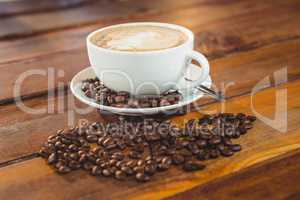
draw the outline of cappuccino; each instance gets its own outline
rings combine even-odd
[[[181,31],[165,27],[146,25],[139,26],[122,26],[108,29],[100,32],[96,34],[91,38],[91,42],[95,44],[100,47],[113,50],[124,51],[135,51],[133,52],[142,51],[150,51],[161,50],[170,48],[178,46],[182,44],[187,40],[187,36]]]

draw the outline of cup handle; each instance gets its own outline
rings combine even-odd
[[[184,74],[183,77],[186,73],[189,66],[190,68],[190,64],[192,60],[194,60],[200,65],[202,69],[201,72],[201,76],[196,80],[189,80],[186,78],[185,78],[189,83],[190,84],[186,84],[185,87],[179,89],[182,90],[187,90],[195,88],[197,86],[198,86],[208,78],[209,74],[209,69],[210,69],[208,61],[204,55],[196,51],[194,51],[192,50],[191,52],[187,54],[187,60],[186,65],[184,70]]]

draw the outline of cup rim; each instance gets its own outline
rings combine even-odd
[[[141,55],[150,54],[158,54],[160,53],[172,51],[180,48],[191,42],[193,42],[194,38],[194,35],[192,31],[185,27],[180,25],[168,23],[154,22],[132,22],[128,23],[123,23],[104,27],[96,30],[90,33],[89,34],[86,39],[87,45],[91,46],[97,49],[101,50],[105,52],[111,53],[126,54],[130,55],[135,54],[143,54]],[[177,46],[165,49],[158,50],[144,51],[122,51],[118,50],[108,49],[101,47],[98,46],[92,42],[91,43],[91,38],[96,34],[102,31],[113,28],[125,26],[142,26],[144,25],[157,26],[161,27],[165,27],[181,31],[182,32],[187,35],[187,40],[183,43]]]

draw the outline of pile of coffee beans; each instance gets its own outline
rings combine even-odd
[[[183,128],[179,128],[174,125],[168,120],[146,119],[141,120],[120,118],[117,122],[104,124],[97,122],[89,124],[83,123],[73,128],[65,130],[60,130],[54,135],[50,136],[43,146],[40,151],[40,155],[46,159],[49,165],[54,167],[58,173],[67,173],[73,170],[83,169],[95,176],[113,177],[119,180],[129,179],[133,176],[137,181],[144,182],[149,180],[156,172],[168,170],[173,165],[181,167],[185,171],[190,171],[201,170],[205,168],[203,161],[210,159],[215,159],[221,156],[231,156],[242,149],[240,145],[232,143],[232,139],[238,138],[252,128],[255,117],[246,115],[241,113],[235,115],[228,113],[223,113],[216,115],[208,115],[198,119],[193,119],[187,122]]]
[[[172,91],[166,92],[161,95],[149,95],[133,96],[128,93],[123,91],[119,92],[114,91],[106,87],[97,77],[93,79],[88,79],[83,81],[81,88],[85,95],[90,98],[94,99],[98,104],[104,105],[123,108],[147,108],[165,106],[177,104],[183,96],[177,91]]]

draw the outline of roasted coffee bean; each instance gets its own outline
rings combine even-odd
[[[257,119],[255,118],[257,117],[249,115],[248,117],[247,115],[247,120],[251,121],[249,122],[253,122]]]
[[[197,144],[199,148],[205,148],[207,145],[207,141],[205,140],[197,140],[196,143]]]
[[[220,143],[221,143],[221,138],[219,137],[214,137],[212,138],[207,142],[212,145],[216,145]]]
[[[125,172],[127,175],[132,175],[134,172],[132,168],[131,170],[131,168],[126,166],[122,166],[121,169],[121,171]]]
[[[185,159],[184,156],[183,156],[179,154],[174,154],[172,157],[172,163],[176,165],[180,165],[180,164],[184,163]]]
[[[115,173],[115,178],[119,180],[124,180],[126,178],[126,174],[122,171],[121,170],[117,170]]]
[[[247,130],[243,124],[242,126],[238,127],[236,131],[237,132],[238,132],[243,135],[243,134],[247,133]]]
[[[68,163],[68,166],[73,170],[75,170],[81,168],[81,166],[79,162],[72,160]]]
[[[126,162],[126,166],[130,167],[131,168],[135,167],[137,165],[137,161],[135,160],[130,160]]]
[[[88,142],[92,143],[96,143],[98,141],[98,137],[95,135],[88,135],[86,138]]]
[[[225,150],[220,151],[220,152],[223,156],[228,157],[232,156],[234,154],[232,150],[228,148],[223,149]]]
[[[139,166],[143,166],[145,162],[143,159],[141,159],[137,161],[137,165]]]
[[[129,153],[129,157],[135,159],[139,159],[143,156],[141,154],[135,151],[130,151]]]
[[[219,151],[216,149],[211,149],[208,154],[209,154],[209,158],[214,159],[219,157]]]
[[[203,170],[205,167],[205,165],[195,162],[191,161],[187,161],[189,162],[185,162],[183,166],[183,169],[186,171],[192,171]]]
[[[240,144],[232,144],[231,140],[237,138],[246,133],[248,129],[252,128],[255,117],[247,116],[243,114],[234,115],[229,113],[222,113],[216,115],[206,116],[198,122],[198,120],[192,120],[185,126],[190,128],[195,125],[191,134],[185,134],[183,129],[171,125],[170,121],[163,121],[152,119],[147,120],[145,123],[139,119],[122,117],[116,124],[112,123],[104,124],[99,123],[85,124],[79,127],[75,127],[68,130],[61,130],[55,135],[50,136],[42,147],[39,153],[44,158],[56,169],[58,173],[66,173],[81,168],[87,170],[93,175],[113,176],[117,179],[123,180],[128,176],[135,175],[136,181],[145,181],[149,180],[149,176],[153,175],[158,171],[168,170],[172,164],[181,165],[184,170],[191,171],[202,169],[205,166],[200,163],[193,160],[195,159],[202,160],[214,159],[221,155],[226,157],[231,156],[236,152],[241,150]],[[112,100],[118,102],[117,98],[120,93],[111,93]],[[167,129],[160,132],[160,125],[167,127]],[[125,122],[129,123],[130,127],[122,128]],[[173,98],[163,98],[168,101],[173,101]],[[145,103],[143,100],[139,100],[141,104]],[[94,89],[100,87],[100,85],[94,87]],[[159,104],[160,99],[156,100]],[[126,134],[133,132],[135,134]]]
[[[81,155],[79,159],[79,162],[82,163],[86,161],[87,159],[87,155],[85,153]]]
[[[78,149],[78,147],[74,144],[72,144],[68,146],[68,149],[72,151],[77,151]]]
[[[57,171],[58,173],[65,174],[71,172],[71,169],[68,167],[64,166],[60,166]]]
[[[97,102],[101,104],[106,105],[118,107],[129,107],[133,108],[144,107],[142,108],[163,106],[179,103],[178,102],[181,98],[181,94],[177,91],[164,93],[161,97],[155,98],[144,96],[137,99],[132,98],[127,92],[116,92],[111,90],[105,86],[104,86],[102,82],[96,79],[90,80],[84,80],[82,83],[81,88],[84,93],[87,97],[92,98]]]
[[[83,163],[83,169],[88,170],[86,171],[90,171],[91,170],[93,166],[92,163],[88,162],[84,162],[86,163]]]
[[[41,147],[43,148],[39,151],[39,155],[44,158],[48,158],[49,157],[49,153],[45,147]]]
[[[145,173],[149,174],[147,175],[152,175],[156,172],[157,166],[156,164],[152,163],[150,164],[145,165],[144,172],[145,170]]]
[[[144,167],[140,166],[135,166],[133,169],[134,172],[136,173],[140,172],[144,172],[145,168],[144,170]]]
[[[92,169],[91,174],[95,176],[101,175],[102,171],[101,173],[101,168],[98,166],[93,166]]]
[[[237,144],[233,144],[229,146],[230,149],[235,152],[241,151],[242,148],[241,145]]]
[[[200,160],[205,160],[209,159],[210,156],[208,152],[206,151],[208,150],[201,149],[197,155],[196,156],[197,159]]]
[[[150,180],[150,177],[143,173],[137,173],[136,176],[136,180],[140,182],[146,182]]]
[[[57,160],[57,158],[56,153],[52,153],[52,155],[51,153],[48,159],[48,164],[54,164]]]

